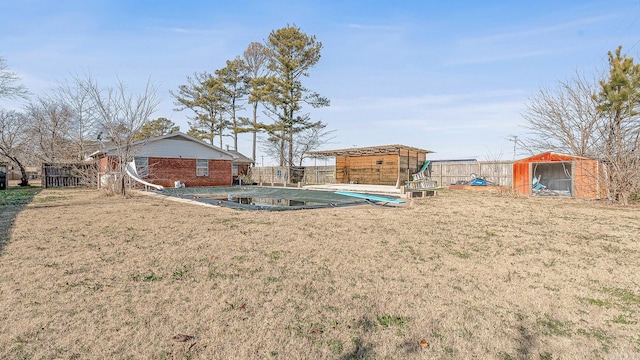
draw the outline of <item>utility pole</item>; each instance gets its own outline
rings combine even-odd
[[[513,143],[513,159],[515,162],[516,157],[517,145],[518,140],[518,136],[516,135],[512,135],[506,138]]]

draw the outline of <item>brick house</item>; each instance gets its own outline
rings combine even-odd
[[[178,181],[188,187],[203,186],[231,186],[233,181],[232,168],[236,155],[180,132],[175,132],[167,135],[146,139],[133,144],[134,148],[133,152],[137,171],[139,176],[148,182],[166,187],[174,187]],[[108,147],[91,155],[98,161],[101,174],[106,174],[117,159],[115,147]]]
[[[251,166],[254,162],[253,160],[236,151],[232,150],[227,150],[227,152],[237,157],[233,160],[232,167],[232,171],[234,184],[238,183],[238,179],[249,175]]]

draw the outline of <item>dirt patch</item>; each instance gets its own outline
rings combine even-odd
[[[438,196],[413,200],[404,208],[365,206],[284,212],[247,212],[230,209],[202,207],[138,195],[123,199],[88,190],[43,190],[14,220],[9,239],[0,258],[0,358],[152,358],[156,359],[211,358],[485,358],[489,359],[631,358],[640,356],[640,278],[640,208],[621,208],[604,203],[559,199],[533,199],[478,192],[439,192]]]

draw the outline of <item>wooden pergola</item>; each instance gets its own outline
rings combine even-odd
[[[388,145],[365,147],[330,150],[314,151],[309,153],[310,155],[321,156],[348,157],[361,156],[386,155],[400,155],[414,153],[433,153],[433,151],[403,145],[396,144],[392,145]]]
[[[351,182],[392,185],[400,186],[403,182],[410,179],[411,174],[416,172],[426,159],[426,155],[434,152],[428,150],[399,144],[389,145],[316,151],[308,153],[313,156],[329,156],[336,157],[336,181],[346,183]]]

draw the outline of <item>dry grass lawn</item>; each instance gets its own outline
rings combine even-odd
[[[467,192],[444,192],[433,198],[417,199],[404,208],[365,206],[282,212],[254,212],[196,206],[135,194],[126,200],[91,190],[43,190],[11,221],[2,221],[9,238],[0,244],[0,359],[290,359],[313,358],[341,359],[380,358],[403,359],[576,359],[581,358],[640,359],[640,207],[621,208],[604,203],[569,200],[516,198],[498,194]],[[0,207],[7,218],[11,207]]]

